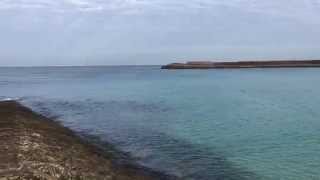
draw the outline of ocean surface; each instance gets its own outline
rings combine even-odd
[[[78,67],[0,68],[0,99],[16,99],[36,111],[53,118],[76,131],[98,137],[103,141],[110,142],[121,150],[130,154],[136,162],[148,167],[189,180],[227,180],[231,179],[238,180],[248,179],[259,180],[320,180],[320,69],[313,68],[281,69],[186,70],[161,70],[159,66],[116,66],[114,67]]]

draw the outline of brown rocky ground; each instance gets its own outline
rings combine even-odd
[[[70,130],[53,121],[35,113],[16,102],[12,101],[0,102],[0,180],[11,179],[46,179],[50,180],[61,179],[91,179],[120,180],[140,180],[163,179],[168,179],[168,177],[137,166],[129,165],[116,165],[113,160],[111,153],[101,153],[96,147],[85,142]]]

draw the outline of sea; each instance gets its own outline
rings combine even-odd
[[[79,133],[99,138],[102,142],[107,142],[131,157],[137,164],[187,180],[316,180],[320,179],[320,69],[314,68],[246,69],[186,70],[163,70],[158,66],[94,66],[86,67],[0,67],[0,100],[16,100],[36,111],[57,121]]]

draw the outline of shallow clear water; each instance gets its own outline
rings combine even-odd
[[[128,67],[82,67],[38,68],[0,68],[0,98],[19,98],[21,102],[37,111],[49,116],[54,116],[65,125],[77,131],[99,136],[103,140],[111,142],[122,150],[130,153],[141,164],[187,179],[205,180],[218,179],[282,179],[295,180],[320,178],[320,69],[251,69],[229,70],[181,70],[175,71],[161,70],[157,65]]]

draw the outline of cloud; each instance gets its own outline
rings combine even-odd
[[[226,1],[218,0],[149,0],[2,0],[0,3],[0,10],[31,10],[35,11],[44,10],[50,12],[55,12],[59,13],[68,12],[97,13],[102,13],[116,15],[142,15],[146,14],[155,15],[166,15],[187,14],[208,12],[212,15],[223,16],[223,9],[228,9],[231,11],[241,11],[244,15],[249,14],[254,14],[271,17],[280,18],[284,18],[307,23],[320,24],[318,18],[320,15],[320,0],[270,0],[266,1],[260,0],[230,0]]]
[[[222,6],[240,9],[246,11],[278,15],[292,15],[296,13],[298,15],[308,15],[319,14],[320,6],[320,0],[271,0],[267,1],[257,0],[230,0],[226,1],[216,0],[190,0],[186,1],[182,0],[2,0],[0,3],[0,9],[18,9],[16,8],[24,9],[29,8],[34,9],[43,8],[57,10],[57,9],[72,10],[83,10],[90,9],[98,11],[102,11],[103,10],[108,11],[112,10],[120,13],[127,10],[131,11],[133,9],[140,9],[144,12],[150,10],[154,11],[163,10],[189,11],[193,9],[215,9]]]
[[[107,57],[114,59],[121,55],[125,59],[130,56],[135,57],[136,54],[149,54],[145,61],[150,60],[151,54],[157,54],[158,59],[168,59],[182,56],[186,58],[196,57],[227,57],[233,54],[235,57],[242,53],[244,57],[252,57],[254,53],[268,57],[278,57],[282,53],[290,58],[292,54],[299,52],[300,57],[314,57],[320,53],[316,50],[320,42],[318,35],[320,28],[320,0],[185,0],[0,0],[0,34],[2,38],[0,44],[0,55],[13,59],[20,59],[25,62],[25,57],[38,58],[38,63],[47,58],[68,60],[74,58],[74,63],[79,59],[103,59]],[[50,61],[54,64],[54,60]]]

